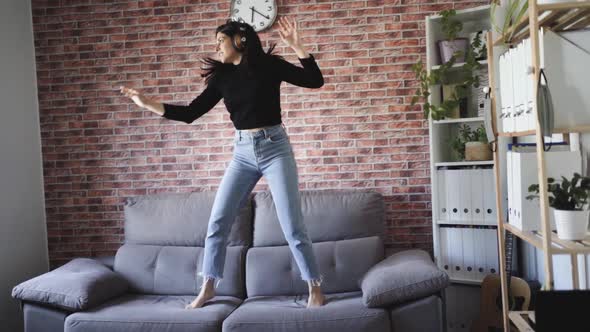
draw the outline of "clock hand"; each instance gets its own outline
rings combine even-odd
[[[265,15],[258,11],[253,7],[251,7],[251,9],[259,14],[264,17],[268,19],[270,19],[270,17],[266,15]]]
[[[251,22],[254,23],[254,7],[250,7],[251,11],[252,9]]]

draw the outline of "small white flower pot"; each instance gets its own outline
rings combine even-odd
[[[590,210],[563,210],[553,209],[554,213],[558,238],[566,240],[583,240],[587,235],[588,221],[590,213]]]

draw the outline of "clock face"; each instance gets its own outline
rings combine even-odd
[[[272,26],[277,15],[277,8],[275,0],[231,0],[230,16],[235,20],[250,24],[258,32],[266,29]]]

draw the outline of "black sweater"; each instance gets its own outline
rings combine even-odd
[[[175,105],[163,103],[165,112],[162,116],[169,119],[185,122],[190,124],[210,110],[223,98],[231,119],[236,129],[248,129],[281,124],[280,91],[280,83],[284,81],[300,87],[319,88],[324,84],[323,76],[312,54],[307,58],[298,58],[303,68],[294,65],[283,59],[273,56],[253,74],[248,73],[247,69],[244,65],[224,64],[216,70],[203,91],[188,106]]]

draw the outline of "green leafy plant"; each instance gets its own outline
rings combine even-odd
[[[462,22],[453,18],[456,16],[456,9],[446,9],[448,10],[443,10],[438,14],[442,17],[441,20],[441,27],[443,32],[448,40],[452,40],[456,39],[458,34],[463,28]]]
[[[583,210],[588,201],[588,197],[590,192],[590,177],[582,176],[578,173],[574,173],[573,178],[569,179],[563,176],[560,184],[553,178],[547,178],[549,196],[548,199],[550,206],[558,210],[567,210],[571,211],[576,210]],[[526,197],[529,200],[539,199],[539,184],[533,184],[529,186],[528,191],[535,193]]]
[[[509,45],[515,32],[517,32],[510,28],[519,21],[528,11],[528,0],[504,0],[506,11],[506,15],[504,21],[501,25],[497,21],[497,17],[496,13],[500,5],[499,0],[493,0],[490,7],[490,17],[492,25],[501,36],[503,36],[502,42]]]
[[[476,72],[483,67],[476,59],[481,52],[476,49],[481,49],[480,45],[481,41],[474,38],[465,56],[465,62],[459,67],[454,67],[457,58],[462,53],[459,51],[455,52],[449,61],[428,72],[420,58],[417,63],[413,64],[411,68],[419,82],[419,85],[411,101],[413,107],[421,98],[423,101],[423,107],[424,117],[428,118],[430,114],[434,120],[438,120],[442,119],[446,116],[461,103],[461,100],[468,97],[470,90],[470,86],[477,88],[479,87],[479,77]],[[457,84],[451,98],[443,101],[437,106],[429,102],[430,91],[430,87],[438,85],[449,84],[453,82]]]
[[[473,129],[469,126],[465,124],[459,127],[458,135],[451,140],[451,145],[452,149],[456,151],[462,161],[465,159],[465,144],[468,142],[479,142],[488,143],[485,127],[481,124],[480,127]]]

